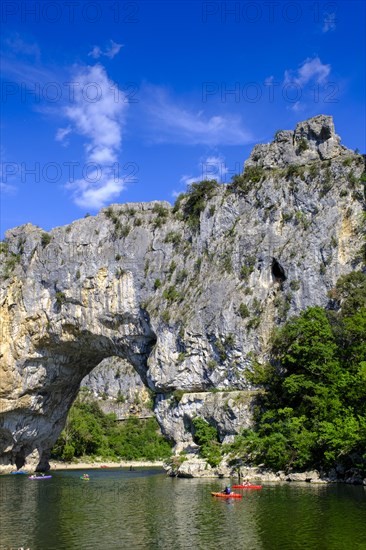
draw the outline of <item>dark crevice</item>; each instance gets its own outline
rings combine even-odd
[[[15,457],[15,462],[16,468],[17,470],[21,469],[24,465],[25,463],[25,459],[24,452],[19,452]]]
[[[277,281],[282,283],[283,282],[287,279],[284,268],[281,265],[276,258],[272,257],[272,264],[271,269],[273,278]]]

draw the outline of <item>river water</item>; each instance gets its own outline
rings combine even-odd
[[[209,492],[221,490],[223,482],[216,479],[174,479],[166,477],[162,470],[145,468],[130,472],[126,469],[89,470],[90,482],[80,480],[81,471],[56,471],[51,480],[33,481],[22,475],[0,476],[0,549],[61,550],[157,549],[176,550],[184,549],[271,550],[366,550],[366,489],[360,486],[296,484],[264,484],[261,491],[243,491],[243,500],[228,500],[213,498]]]

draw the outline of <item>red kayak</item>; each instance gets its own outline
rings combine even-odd
[[[262,486],[260,485],[232,485],[232,488],[247,489],[262,489]]]
[[[242,496],[241,494],[233,493],[228,494],[219,492],[211,492],[211,495],[216,497],[227,498],[242,498]]]

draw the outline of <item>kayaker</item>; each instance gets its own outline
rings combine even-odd
[[[227,494],[231,494],[231,486],[229,485],[225,487],[223,491],[223,493]]]

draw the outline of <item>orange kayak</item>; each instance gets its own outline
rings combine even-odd
[[[242,496],[241,494],[233,493],[228,494],[219,492],[211,492],[211,495],[216,497],[227,498],[242,498]]]
[[[262,489],[262,486],[260,485],[232,485],[232,488],[247,489]]]

